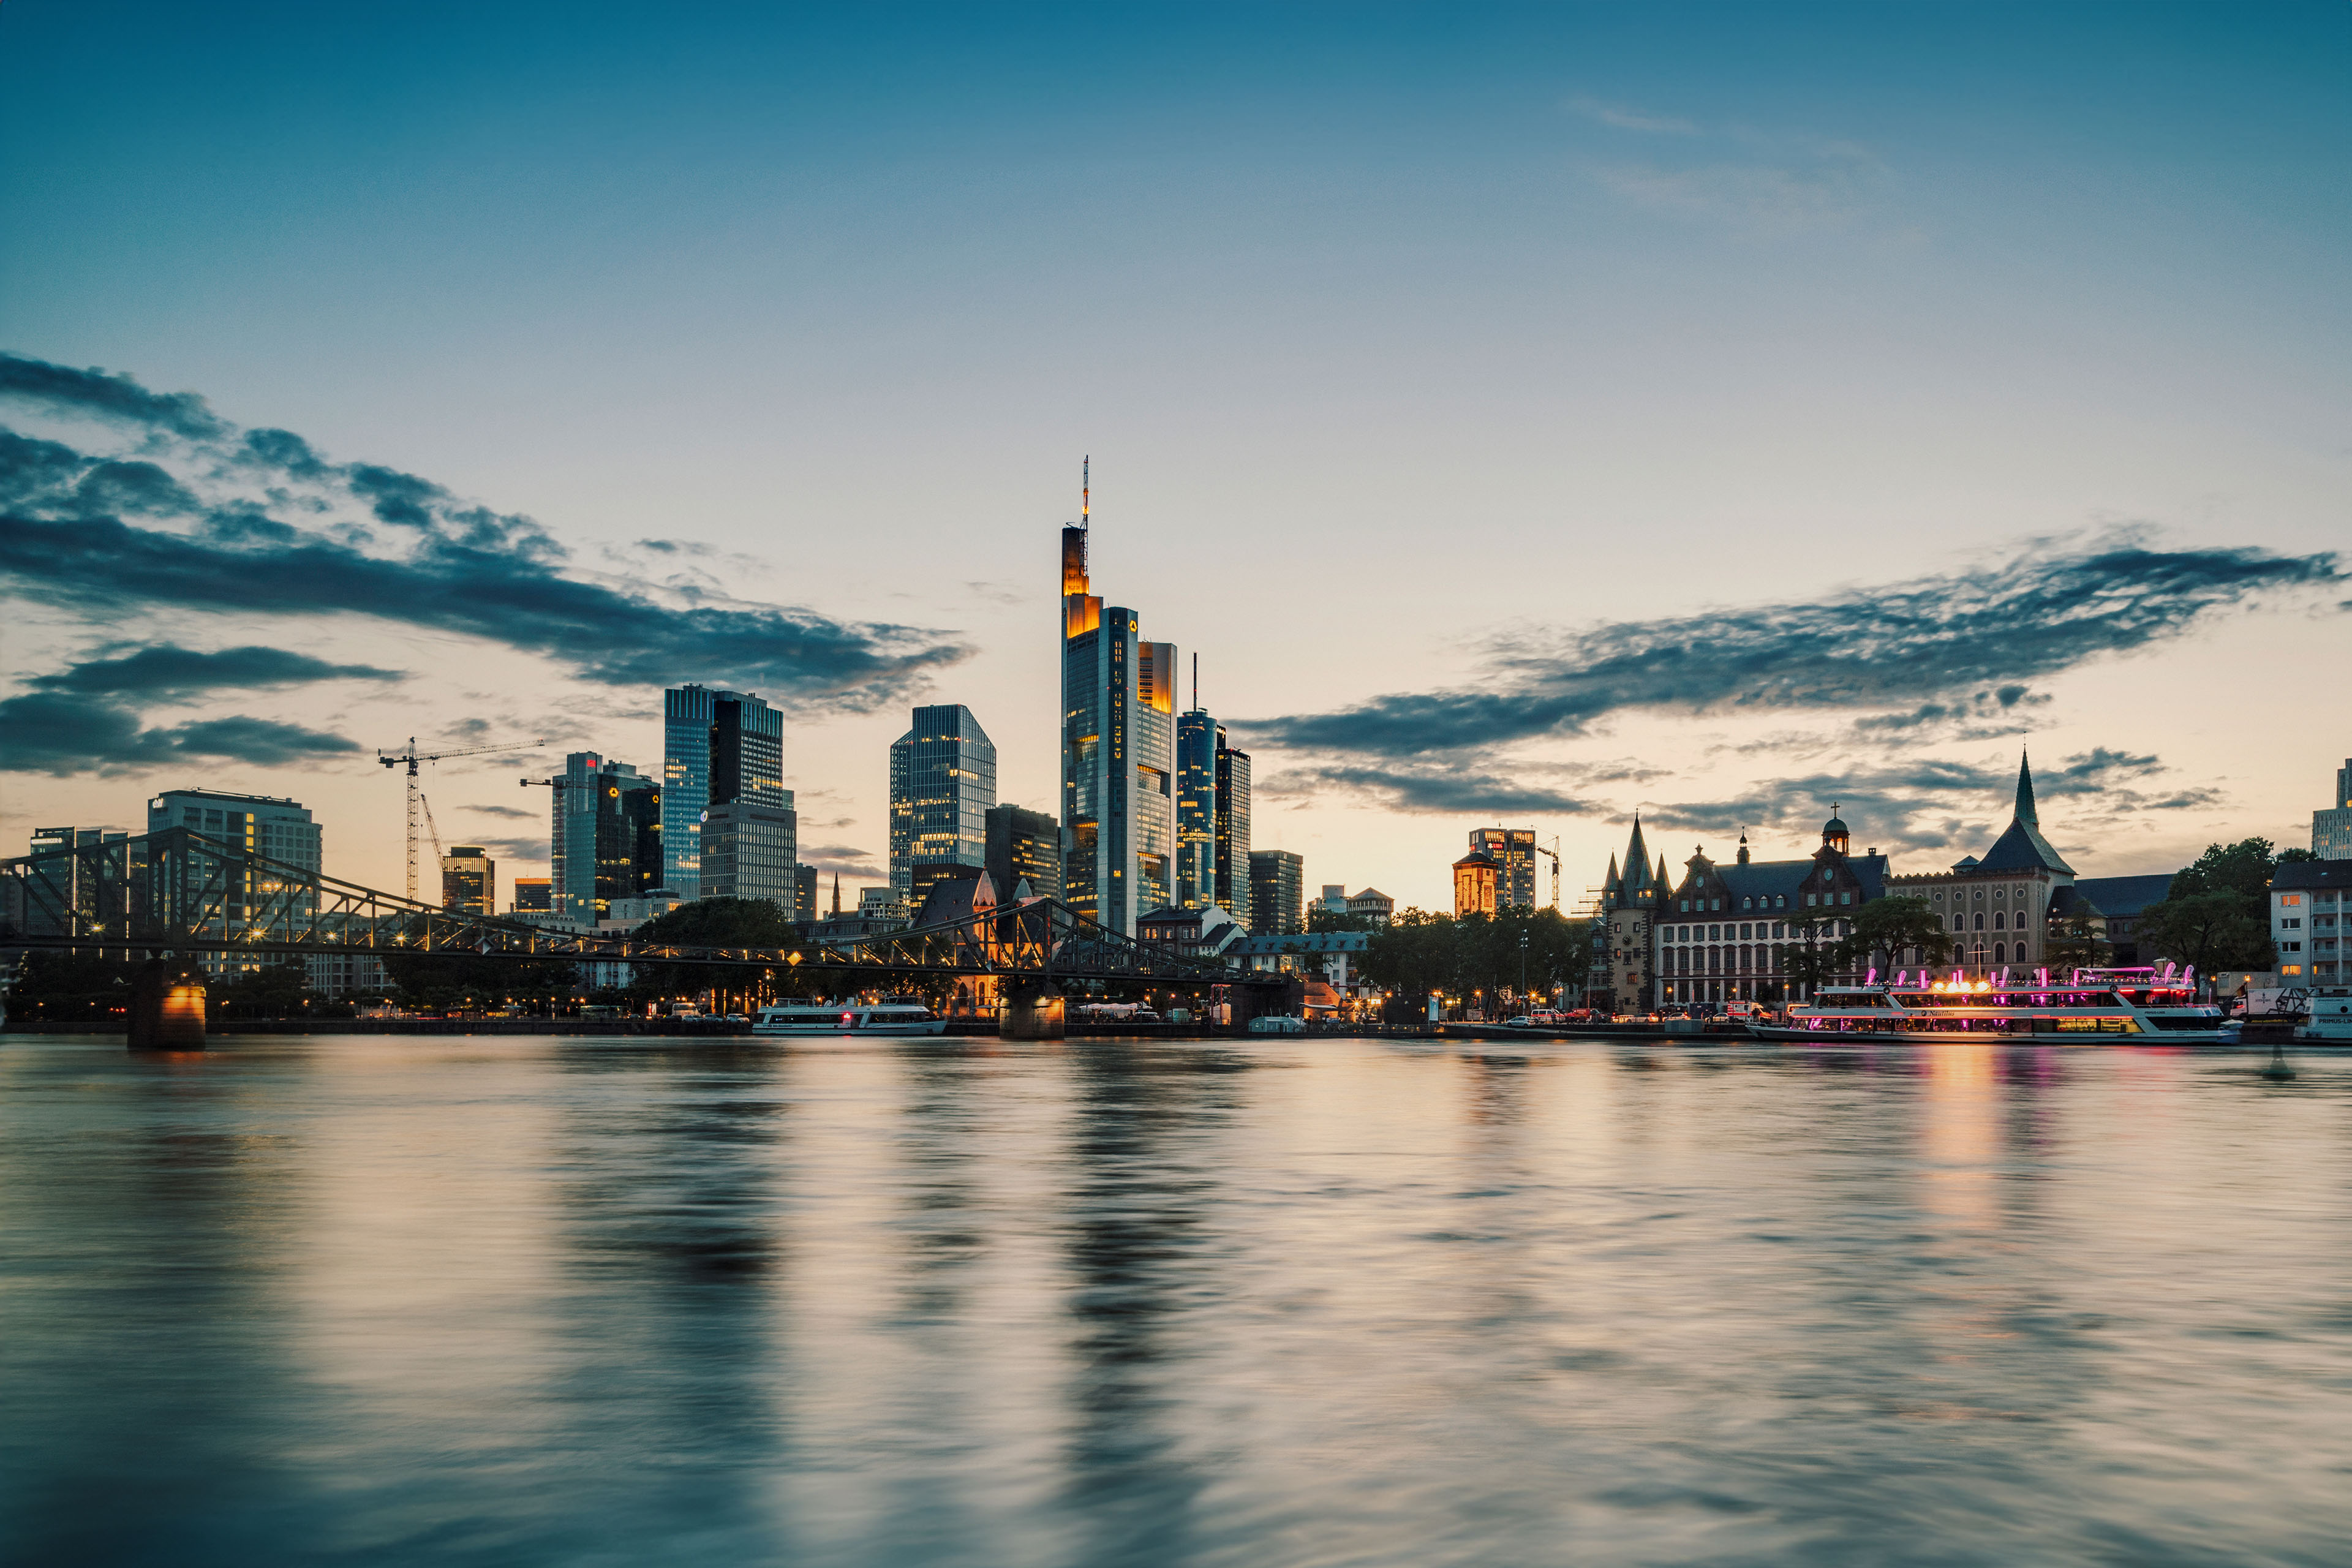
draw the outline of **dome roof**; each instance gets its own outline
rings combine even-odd
[[[1834,816],[1824,824],[1824,834],[1850,834],[1850,829],[1847,824],[1841,818]]]

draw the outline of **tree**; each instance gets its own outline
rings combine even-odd
[[[2147,908],[2138,920],[2138,932],[2157,952],[2207,973],[2223,968],[2267,968],[2273,959],[2266,909],[2250,915],[2242,895],[2226,889],[2172,897]]]
[[[209,998],[218,1019],[283,1018],[300,1016],[310,999],[307,968],[300,959],[281,959],[239,973],[211,987]]]
[[[2138,918],[2139,933],[2165,956],[2203,970],[2270,967],[2275,957],[2269,935],[2269,884],[2278,864],[2310,858],[2309,851],[2292,849],[2279,854],[2268,839],[2254,836],[2231,845],[2212,844],[2198,859],[2175,875],[2165,900],[2147,907]]]
[[[1906,949],[1919,949],[1922,963],[1939,963],[1948,956],[1954,944],[1941,919],[1923,898],[1890,897],[1865,903],[1853,914],[1851,933],[1834,945],[1837,970],[1843,972],[1875,967],[1884,970],[1895,968]]]
[[[2075,969],[2099,966],[2112,953],[2105,934],[2104,916],[2080,911],[2059,918],[2052,923],[2044,950],[2047,967],[2054,973],[2064,973]]]
[[[1799,986],[1813,990],[1847,970],[1851,963],[1842,942],[1836,940],[1837,917],[1831,910],[1816,908],[1792,914],[1788,922],[1790,935],[1793,940],[1779,952],[1780,972]]]
[[[1318,905],[1310,908],[1307,914],[1306,930],[1308,933],[1330,931],[1353,931],[1372,932],[1382,929],[1382,924],[1376,917],[1367,914],[1334,912]]]
[[[800,930],[776,903],[764,900],[710,898],[687,902],[636,927],[631,935],[638,940],[687,946],[790,950],[801,942]],[[823,987],[824,977],[797,975],[788,966],[752,968],[742,965],[683,962],[639,963],[631,993],[646,999],[717,992],[747,997],[765,994],[814,994]],[[891,977],[877,973],[877,982],[887,985]]]
[[[1458,973],[1454,916],[1444,913],[1428,913],[1414,907],[1395,914],[1390,925],[1373,933],[1360,962],[1361,972],[1370,983],[1402,994],[1422,997],[1455,989]]]

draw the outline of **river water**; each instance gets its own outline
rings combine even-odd
[[[1065,1045],[340,1037],[218,1038],[205,1055],[141,1060],[100,1039],[12,1036],[0,1042],[0,1560],[10,1563],[1055,1564],[2333,1563],[2352,1557],[2352,1061],[2302,1059],[2294,1083],[2263,1082],[2247,1056],[1957,1047],[1806,1053],[1748,1046],[1476,1047],[1352,1040]]]

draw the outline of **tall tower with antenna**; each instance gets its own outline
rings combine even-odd
[[[1062,711],[1064,901],[1078,912],[1120,933],[1133,932],[1137,916],[1173,900],[1175,704],[1178,651],[1173,645],[1142,640],[1137,612],[1105,605],[1090,589],[1090,455],[1082,460],[1080,520],[1062,528]]]

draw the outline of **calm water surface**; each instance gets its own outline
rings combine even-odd
[[[2294,1084],[2261,1082],[2249,1058],[1953,1047],[1810,1056],[1761,1047],[1564,1046],[1503,1054],[1369,1040],[1182,1045],[242,1037],[199,1057],[135,1060],[113,1042],[16,1036],[0,1042],[0,1559],[11,1563],[642,1564],[2331,1563],[2352,1556],[2352,1062],[2303,1060]]]

